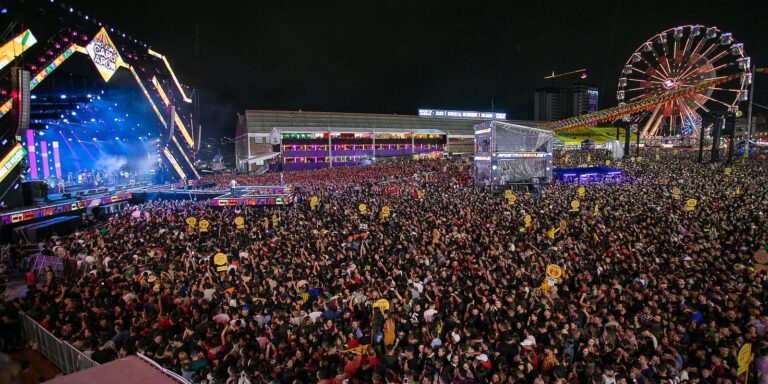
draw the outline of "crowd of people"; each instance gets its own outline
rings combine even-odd
[[[2,303],[2,321],[12,325],[20,310],[100,363],[139,352],[195,383],[641,383],[744,383],[744,374],[738,375],[738,351],[746,342],[752,345],[748,382],[768,383],[768,280],[754,259],[767,246],[768,161],[751,159],[728,166],[699,164],[685,154],[664,153],[659,160],[649,151],[636,161],[623,160],[624,183],[586,184],[583,198],[575,184],[546,185],[540,197],[519,193],[511,203],[501,191],[471,186],[471,163],[436,160],[286,173],[283,182],[295,186],[297,201],[290,207],[211,207],[204,201],[155,201],[127,208],[102,225],[47,241],[44,252],[63,257],[77,272],[33,281],[25,297]],[[276,185],[280,175],[269,174],[256,177],[236,176],[238,185]],[[556,154],[557,164],[576,165],[586,161],[585,153]],[[547,280],[546,266],[557,265],[565,272],[558,280]],[[232,177],[227,175],[208,180],[227,188]],[[204,219],[210,224],[204,232],[198,224]]]

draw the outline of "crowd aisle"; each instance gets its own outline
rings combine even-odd
[[[66,276],[47,275],[26,297],[2,304],[2,318],[9,323],[21,309],[101,363],[139,351],[194,382],[221,383],[625,383],[737,383],[737,354],[743,343],[753,343],[749,383],[768,383],[768,305],[766,273],[755,272],[754,254],[768,245],[768,161],[752,160],[730,166],[696,164],[691,156],[644,152],[642,161],[623,161],[624,183],[587,185],[581,198],[576,185],[546,185],[540,198],[521,194],[510,205],[500,193],[470,187],[471,165],[440,160],[342,168],[284,174],[284,182],[295,186],[299,198],[292,208],[218,208],[202,202],[152,202],[126,209],[101,226],[47,242],[47,252],[68,258]],[[239,185],[279,183],[279,174],[237,177]],[[576,165],[588,161],[582,152],[556,157],[558,165]],[[565,273],[558,281],[544,285],[547,264],[559,265]],[[205,232],[187,226],[190,216],[210,224]],[[214,260],[217,253],[226,254],[225,271],[218,272]],[[211,179],[228,189],[231,175]],[[594,154],[590,162],[603,163],[607,154]],[[245,218],[243,230],[234,223],[237,216]],[[689,199],[697,200],[691,210],[685,210]]]

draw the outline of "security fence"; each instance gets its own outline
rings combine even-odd
[[[61,340],[45,329],[33,319],[24,313],[20,313],[20,318],[24,337],[29,341],[34,342],[37,346],[37,350],[42,354],[64,374],[69,374],[93,367],[98,365],[98,364],[69,343]]]

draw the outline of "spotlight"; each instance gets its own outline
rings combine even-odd
[[[87,15],[85,15],[84,18],[85,20],[89,20],[89,16]]]
[[[67,97],[67,95],[65,94],[63,94],[61,95],[60,96],[61,99],[66,99]]]
[[[5,8],[0,9],[0,14],[7,14],[8,12],[7,8],[3,7]]]
[[[71,6],[69,9],[70,14],[71,13],[75,11],[74,10]]]

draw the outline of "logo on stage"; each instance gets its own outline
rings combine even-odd
[[[103,27],[96,35],[86,48],[87,52],[105,81],[109,81],[118,67],[122,65],[122,59],[113,43]]]

